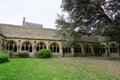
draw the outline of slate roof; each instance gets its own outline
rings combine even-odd
[[[55,39],[58,40],[58,37],[57,39],[55,38],[55,34],[56,30],[54,29],[44,28],[40,28],[34,27],[36,28],[31,27],[27,27],[15,25],[5,24],[0,24],[0,34],[5,36],[6,37],[21,38],[26,38],[41,39],[46,39],[55,40]]]
[[[27,39],[25,38],[36,39],[51,40],[60,40],[60,38],[56,38],[55,35],[57,30],[56,29],[52,29],[39,27],[28,27],[16,25],[4,24],[0,24],[0,35],[2,35],[6,37],[17,38],[23,38]],[[89,42],[105,42],[109,41],[109,37],[97,35],[95,36],[91,36],[83,35],[80,41]]]

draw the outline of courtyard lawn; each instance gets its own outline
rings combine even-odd
[[[5,63],[0,64],[0,80],[120,80],[120,60],[108,60],[104,59],[104,60],[100,58],[101,59],[95,58],[56,58],[46,59],[28,58],[22,58],[20,59],[10,59],[10,61]]]

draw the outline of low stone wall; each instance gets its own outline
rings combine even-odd
[[[54,58],[63,57],[59,54],[61,53],[52,53],[52,57]]]
[[[120,59],[119,53],[110,53],[110,58],[119,58]]]

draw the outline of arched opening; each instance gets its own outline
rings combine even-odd
[[[102,56],[102,50],[101,45],[97,44],[93,46],[94,52],[96,57],[97,56]]]
[[[91,50],[90,45],[86,44],[84,46],[85,56],[87,56],[91,55]]]
[[[37,45],[37,46],[36,50],[39,51],[41,49],[46,49],[46,47],[45,43],[41,42],[40,41]]]
[[[17,43],[16,45],[15,41],[11,40],[7,42],[7,50],[10,50],[14,52],[17,52]]]
[[[78,43],[76,46],[75,44],[74,51],[76,53],[81,53],[81,47]]]
[[[54,43],[53,42],[50,46],[51,52],[58,53],[59,52],[59,48],[58,44]]]
[[[28,41],[24,41],[26,42],[23,42],[22,46],[22,50],[25,51],[33,52],[32,51],[32,44]]]
[[[74,55],[75,57],[79,56],[83,56],[82,55],[81,51],[82,52],[81,50],[81,46],[78,44],[77,43],[74,47]]]
[[[110,53],[117,53],[117,45],[115,44],[111,44],[110,47]]]
[[[71,48],[69,47],[63,47],[63,53],[71,53]]]
[[[106,52],[106,48],[104,44],[102,44],[100,48],[101,48],[101,53],[105,53]]]

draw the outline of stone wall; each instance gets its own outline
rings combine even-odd
[[[61,56],[74,56],[75,53],[73,48],[71,46],[70,50],[71,48],[71,53],[64,53],[63,55],[63,49],[64,45],[63,47],[63,41],[55,40],[42,40],[38,39],[40,40],[36,39],[20,39],[8,38],[6,39],[8,43],[8,41],[14,41],[17,45],[17,51],[21,50],[21,48],[22,44],[26,41],[29,41],[32,45],[32,52],[30,52],[31,56],[32,54],[33,56],[36,51],[35,45],[36,47],[35,43],[35,41],[37,45],[40,41],[41,42],[45,43],[47,49],[49,49],[51,44],[54,43],[56,43],[59,47],[59,52],[57,53],[58,52],[52,53],[55,57],[58,56],[56,57]],[[86,45],[86,44],[90,46],[90,48],[91,52],[88,54],[94,55],[93,44],[95,43],[91,42],[93,43],[89,42],[79,42],[79,44],[81,48],[81,53],[79,53],[77,54],[84,55],[85,54],[84,45]],[[18,48],[19,45],[20,48]]]
[[[54,37],[56,36],[56,32],[57,30],[56,29],[42,28],[27,27],[15,25],[1,24],[0,25],[0,34],[4,35],[6,37],[21,38],[27,38],[36,39],[40,39],[47,40],[45,39],[56,40],[60,40],[60,38],[58,37]],[[107,36],[93,35],[95,36],[89,35],[91,36],[84,35],[82,36],[80,41],[87,42],[108,42],[109,41],[109,37]]]
[[[0,50],[2,50],[2,39],[0,35]]]
[[[43,28],[39,28],[27,27],[15,25],[11,25],[1,24],[0,25],[1,34],[5,36],[6,37],[22,38],[26,38],[39,39],[53,39],[54,41],[55,37],[55,34],[56,30],[55,29]]]
[[[10,41],[14,41],[16,43],[17,51],[21,50],[21,48],[22,44],[26,41],[30,42],[32,45],[32,52],[29,53],[31,54],[29,55],[34,56],[36,52],[36,48],[34,47],[36,47],[35,42],[37,45],[40,41],[41,42],[45,43],[47,49],[49,49],[51,44],[54,43],[56,43],[57,44],[59,48],[59,52],[52,53],[55,57],[60,56],[74,56],[76,54],[74,48],[72,47],[70,47],[70,51],[71,51],[69,54],[65,53],[63,53],[63,47],[64,49],[63,43],[64,42],[59,39],[60,38],[55,38],[55,32],[58,30],[53,29],[43,28],[39,28],[27,27],[15,25],[0,24],[0,50],[7,50],[7,42]],[[115,54],[110,55],[110,49],[109,51],[110,45],[110,44],[115,43],[117,46],[117,43],[115,42],[109,42],[110,38],[106,36],[94,35],[96,36],[91,36],[83,35],[81,38],[81,39],[78,44],[80,45],[81,49],[81,53],[76,53],[80,55],[80,56],[86,54],[85,49],[84,50],[85,45],[88,45],[90,48],[90,55],[94,55],[95,54],[94,49],[94,45],[101,45],[101,44],[105,45],[105,53],[104,51],[103,56],[116,56],[116,54],[114,55]],[[117,53],[117,57],[119,57],[119,53]]]
[[[5,41],[5,37],[1,36],[0,37],[0,50],[3,50],[5,46],[4,47],[5,43],[4,45]]]

